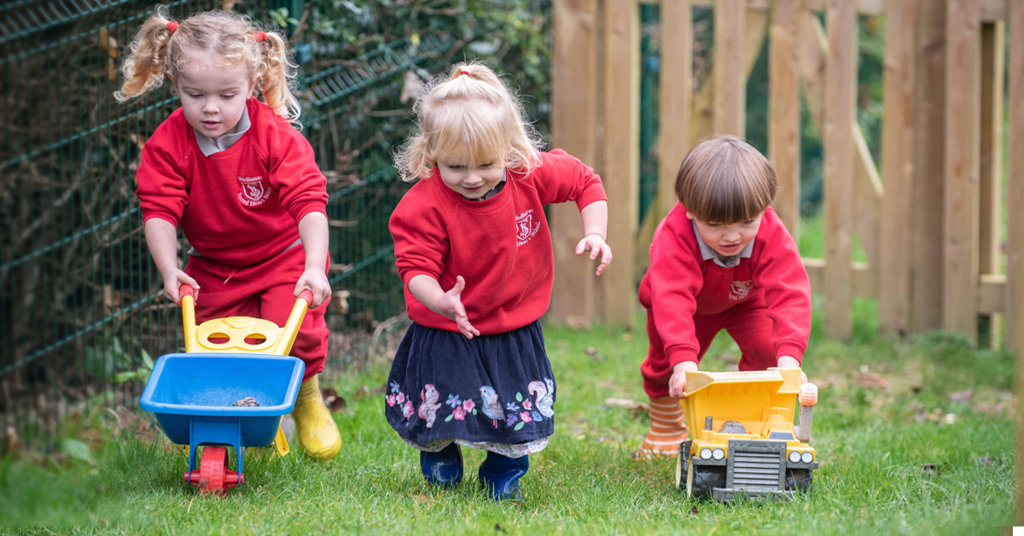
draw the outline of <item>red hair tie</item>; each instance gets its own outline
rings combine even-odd
[[[470,75],[470,72],[466,70],[461,70],[460,74],[463,75]]]
[[[267,35],[265,32],[261,31],[255,34],[255,38],[257,42],[262,42],[267,40]]]
[[[166,23],[166,27],[169,32],[174,33],[179,26],[179,23],[172,20]]]

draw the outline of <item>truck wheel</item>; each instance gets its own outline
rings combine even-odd
[[[785,488],[788,491],[797,491],[803,493],[810,492],[813,484],[813,479],[812,470],[808,469],[790,469],[786,471]]]
[[[677,457],[676,476],[676,486],[681,492],[686,490],[687,475],[689,463],[690,449],[692,441],[688,440],[682,442],[680,445],[679,452]]]
[[[709,467],[696,466],[690,463],[687,478],[687,492],[689,497],[694,498],[711,500],[712,496],[712,492],[713,488],[724,488],[726,484],[726,468],[713,466]]]

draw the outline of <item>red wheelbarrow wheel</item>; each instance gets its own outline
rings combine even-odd
[[[236,472],[227,470],[227,449],[222,446],[205,446],[201,454],[200,467],[198,471],[195,470],[185,473],[185,480],[191,484],[196,485],[202,493],[209,494],[224,495],[227,489],[242,483],[243,475]]]

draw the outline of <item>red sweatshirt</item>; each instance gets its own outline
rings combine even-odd
[[[250,98],[247,104],[251,127],[232,147],[206,157],[198,147],[193,130],[179,108],[161,124],[145,144],[137,174],[137,190],[144,219],[159,218],[181,227],[190,243],[200,255],[229,265],[248,266],[265,261],[299,240],[297,222],[309,212],[325,212],[327,197],[325,179],[316,164],[311,146],[293,126],[260,101]]]
[[[672,367],[683,361],[697,362],[699,349],[694,329],[694,315],[715,314],[748,300],[763,299],[773,323],[770,337],[777,356],[789,355],[801,360],[809,338],[811,322],[811,297],[809,280],[793,239],[771,207],[767,208],[753,244],[751,258],[742,258],[737,266],[726,268],[702,257],[695,231],[684,207],[678,203],[657,227],[650,249],[651,264],[641,283],[639,295],[641,303],[646,307],[664,344],[664,351]]]
[[[465,277],[466,285],[461,297],[471,323],[483,334],[496,334],[519,328],[539,319],[549,306],[553,277],[553,257],[550,233],[543,209],[549,203],[575,201],[580,210],[591,203],[607,199],[599,176],[577,159],[558,149],[541,154],[542,164],[527,175],[508,172],[505,187],[494,197],[479,201],[470,201],[448,188],[436,172],[432,178],[418,181],[403,197],[391,216],[390,228],[395,244],[396,264],[405,285],[405,298],[409,317],[420,325],[457,332],[456,322],[431,311],[409,292],[408,283],[415,275],[424,274],[436,278],[444,291],[453,287],[458,275]]]

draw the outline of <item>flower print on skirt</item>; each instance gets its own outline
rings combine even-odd
[[[555,384],[539,320],[507,333],[467,338],[460,333],[436,329],[412,323],[406,333],[393,361],[385,397],[385,414],[389,423],[407,443],[421,450],[437,451],[453,441],[467,446],[481,448],[516,457],[543,449],[553,431]]]

